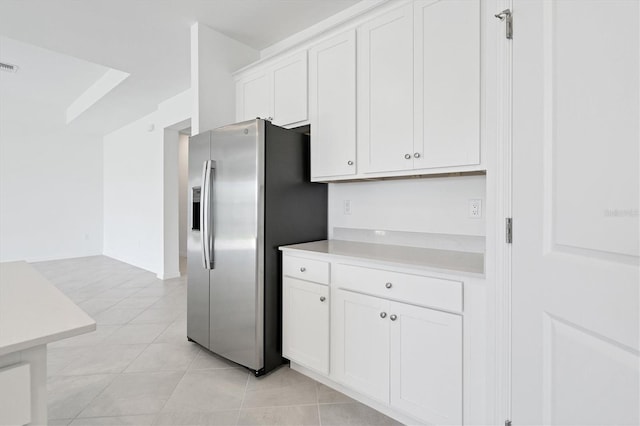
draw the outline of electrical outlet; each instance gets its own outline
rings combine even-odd
[[[351,215],[351,201],[349,200],[344,200],[343,203],[343,214],[346,215]]]
[[[482,200],[480,199],[470,199],[469,202],[469,217],[472,218],[481,218],[482,216]]]

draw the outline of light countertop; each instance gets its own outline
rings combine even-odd
[[[481,277],[484,277],[484,254],[468,252],[413,247],[394,245],[367,243],[339,240],[324,240],[280,247],[283,252],[293,252],[298,251],[336,256],[353,259],[373,260],[401,266],[417,267],[444,273],[459,273]]]
[[[0,356],[92,331],[96,329],[95,321],[26,262],[16,262],[0,263]]]

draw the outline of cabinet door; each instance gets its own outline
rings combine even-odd
[[[288,277],[283,277],[283,355],[290,360],[325,374],[329,373],[329,313],[328,286],[308,282]]]
[[[390,366],[391,384],[391,405],[430,424],[462,424],[462,316],[446,313],[396,302],[391,302],[389,313],[391,321],[391,362]]]
[[[269,84],[268,75],[266,71],[241,77],[236,83],[236,120],[241,121],[254,119],[258,117],[266,119],[271,116],[269,101]]]
[[[336,290],[333,331],[332,350],[335,356],[335,369],[332,363],[332,372],[336,380],[355,390],[385,403],[389,403],[389,319],[388,314],[389,302],[382,299],[341,290]]]
[[[358,148],[360,172],[371,172],[398,171],[413,168],[414,148],[414,112],[413,89],[414,80],[413,19],[413,6],[409,4],[370,21],[358,28]]]
[[[414,2],[415,56],[415,152],[422,154],[414,160],[414,168],[429,168],[480,164],[480,0],[423,0]]]
[[[284,126],[308,120],[308,97],[307,52],[303,51],[291,57],[279,62],[270,69],[272,111],[273,123],[280,126]]]
[[[356,48],[354,29],[312,47],[309,51],[309,82],[311,138],[311,176],[314,181],[327,177],[354,175],[356,170]]]

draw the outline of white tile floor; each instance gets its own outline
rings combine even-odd
[[[397,422],[337,392],[291,370],[285,366],[262,378],[256,378],[245,369],[216,356],[186,340],[186,277],[163,281],[157,279],[154,274],[104,256],[35,263],[37,269],[94,318],[98,324],[98,331],[48,345],[49,425],[56,425],[391,425]]]

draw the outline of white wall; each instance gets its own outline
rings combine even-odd
[[[157,111],[130,124],[104,137],[104,254],[154,272],[163,279],[179,276],[180,227],[179,204],[178,129],[175,124],[191,119],[192,133],[208,130],[235,121],[235,93],[232,72],[258,58],[258,52],[201,24],[193,24],[191,31],[191,63],[192,89],[160,104]],[[147,131],[152,123],[155,130]]]
[[[235,85],[232,73],[242,67],[258,59],[259,52],[200,23],[194,23],[191,28],[191,87],[193,91],[193,107],[192,134],[196,134],[235,122]]]
[[[163,225],[162,232],[162,250],[163,262],[161,266],[158,270],[158,276],[163,279],[174,278],[180,276],[179,267],[179,162],[178,158],[179,138],[178,130],[165,127],[163,141],[163,191],[162,195],[163,211],[162,221]]]
[[[75,133],[66,126],[62,116],[46,123],[37,121],[37,117],[13,113],[11,107],[2,105],[0,115],[0,261],[26,260],[31,261],[87,256],[100,254],[102,250],[102,152],[100,139]]]
[[[178,162],[179,184],[179,252],[180,256],[185,257],[187,254],[187,231],[188,221],[187,217],[188,207],[187,205],[188,201],[188,143],[189,137],[184,134],[179,134],[178,151]]]
[[[174,141],[175,153],[169,143],[165,143],[165,129],[191,117],[191,91],[186,91],[158,105],[158,110],[104,137],[104,254],[139,267],[155,272],[162,278],[179,275],[177,262],[178,250],[178,196],[177,133]],[[175,262],[165,269],[165,246],[175,251]],[[165,174],[165,156],[175,154],[173,158],[176,166]],[[170,226],[175,221],[174,231],[165,234],[165,222]],[[165,187],[165,177],[169,183],[172,178],[174,183]],[[172,217],[165,221],[168,212]],[[152,124],[153,130],[149,131]],[[170,152],[165,152],[168,147]]]
[[[485,219],[473,219],[468,217],[468,199],[485,199],[486,187],[486,176],[457,176],[433,178],[342,183],[329,184],[329,228],[330,234],[334,227],[462,235],[485,236]],[[351,215],[344,214],[343,205],[344,200],[350,200]]]

